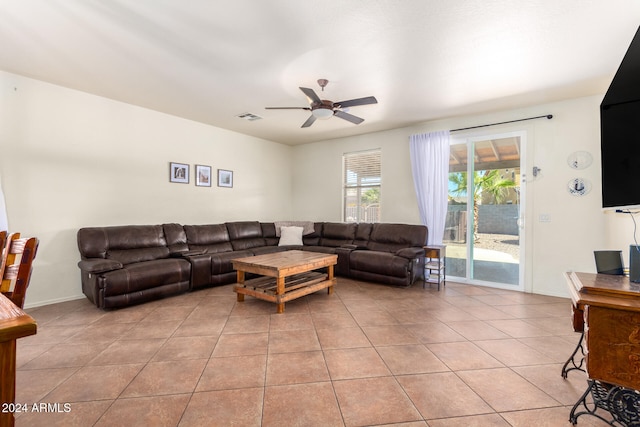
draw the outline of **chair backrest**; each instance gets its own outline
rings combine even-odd
[[[0,286],[0,291],[6,296],[11,299],[15,305],[22,308],[24,306],[24,302],[32,271],[32,264],[37,252],[39,241],[34,237],[20,239],[18,232],[9,237],[5,246],[5,253],[3,257],[4,263],[2,271],[2,282]]]
[[[5,242],[6,242],[7,235],[7,231],[1,229],[0,234],[0,278],[2,274],[2,261],[1,261],[4,257]]]
[[[15,254],[10,254],[10,249],[12,242],[20,237],[20,233],[11,233],[13,234],[8,234],[4,240],[1,250],[2,250],[2,256],[0,260],[0,292],[8,291],[8,286],[10,285],[4,283],[4,274],[6,266],[14,263],[15,258]],[[4,288],[7,287],[7,289]]]

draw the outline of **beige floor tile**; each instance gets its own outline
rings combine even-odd
[[[425,344],[430,343],[442,343],[449,342],[466,341],[466,338],[454,331],[452,328],[441,322],[432,322],[430,323],[405,325],[414,335],[420,342]]]
[[[313,329],[314,327],[313,321],[310,313],[298,313],[287,312],[280,314],[274,314],[270,315],[269,331],[295,330],[302,329]]]
[[[224,427],[233,426],[260,427],[263,409],[263,388],[245,388],[241,389],[223,390],[194,393],[187,407],[179,424],[180,427]]]
[[[191,397],[188,393],[179,395],[165,396],[156,396],[136,398],[123,398],[116,400],[95,425],[95,427],[120,426],[138,426],[171,427],[177,425]]]
[[[455,373],[448,372],[431,374],[411,375],[398,377],[399,382],[425,419],[434,419],[493,413],[493,409],[482,400],[473,390],[457,377]]]
[[[22,369],[40,369],[53,368],[80,367],[85,365],[110,345],[102,342],[92,344],[88,343],[68,344],[55,345],[40,355],[24,365]]]
[[[565,405],[573,405],[578,401],[587,388],[587,376],[584,372],[574,371],[570,372],[566,380],[561,377],[562,364],[555,364],[551,365],[542,365],[514,367],[513,370],[559,402]]]
[[[352,311],[351,313],[357,323],[361,326],[370,326],[389,325],[398,324],[398,322],[389,312],[380,310],[366,310],[364,311]]]
[[[264,314],[266,315],[250,316],[234,316],[229,318],[222,331],[223,334],[253,333],[268,332],[271,316]]]
[[[431,351],[444,363],[453,371],[501,367],[505,365],[481,349],[471,342],[454,342],[448,343],[426,344],[427,348]]]
[[[268,333],[248,333],[246,334],[224,334],[220,336],[213,352],[213,357],[223,357],[247,355],[267,354],[268,337]]]
[[[319,351],[313,351],[309,352],[287,353],[270,353],[267,361],[266,386],[329,381],[330,377],[328,372],[323,353]]]
[[[343,328],[358,327],[358,325],[350,312],[340,312],[312,312],[311,314],[314,325],[316,329]]]
[[[187,359],[209,359],[218,340],[218,336],[206,336],[188,337],[174,336],[163,343],[162,347],[153,356],[152,361],[166,361],[173,360],[177,361]]]
[[[196,359],[192,360],[183,360],[179,362],[172,361],[162,362],[149,362],[123,392],[121,397],[134,397],[177,394],[184,393],[190,393],[194,391],[207,362],[207,359]]]
[[[222,331],[227,321],[227,318],[213,317],[206,319],[202,319],[189,317],[181,323],[175,331],[172,336],[189,336],[193,337],[204,336],[218,336]]]
[[[98,401],[78,402],[71,402],[68,407],[69,411],[66,413],[64,405],[61,412],[31,412],[20,415],[16,420],[15,427],[80,427],[93,426],[110,406],[114,400],[96,400]]]
[[[436,420],[429,420],[429,426],[432,427],[510,427],[510,424],[498,414],[489,414],[485,415],[482,415],[448,418]]]
[[[351,327],[349,328],[342,328],[320,329],[316,330],[320,344],[323,350],[346,348],[369,347],[372,345],[360,327]]]
[[[17,400],[70,403],[71,413],[18,413],[16,426],[151,425],[264,425],[333,425],[456,426],[569,426],[568,413],[586,386],[585,373],[575,371],[562,380],[559,370],[575,347],[580,335],[572,332],[567,299],[448,282],[440,291],[418,284],[408,288],[398,288],[340,277],[333,296],[321,291],[288,303],[284,314],[276,314],[274,304],[249,297],[239,304],[231,285],[217,286],[120,309],[102,311],[85,299],[29,309],[38,323],[38,334],[18,341]],[[594,417],[580,417],[579,426],[604,425]]]
[[[394,375],[400,375],[425,373],[449,371],[448,367],[443,363],[430,351],[423,345],[396,345],[392,346],[384,346],[375,348],[383,360]]]
[[[321,426],[326,427],[337,426],[343,426],[342,417],[332,385],[328,382],[317,382],[313,383],[266,387],[265,394],[262,425],[283,427],[290,426]]]
[[[397,382],[393,377],[380,377],[378,378],[368,378],[339,381],[334,382],[334,387],[343,417],[346,426],[358,426],[397,423],[422,420],[420,414]]]
[[[267,357],[265,353],[264,355],[239,356],[231,357],[215,357],[210,359],[202,374],[196,388],[197,392],[214,390],[235,389],[239,388],[262,387],[265,385],[266,366]]]
[[[48,402],[80,402],[85,401],[114,399],[118,397],[121,393],[142,369],[144,364],[128,364],[126,365],[114,365],[100,368],[93,366],[82,367],[72,375],[63,383],[56,388],[43,399]]]
[[[531,337],[550,336],[554,334],[530,323],[525,320],[517,319],[513,319],[511,320],[491,320],[487,321],[488,324],[500,330],[514,338],[522,338]]]
[[[325,358],[330,375],[333,380],[385,376],[391,375],[391,373],[382,359],[376,351],[372,348],[355,348],[353,349],[347,349],[327,350],[324,352]]]
[[[536,409],[501,413],[502,417],[506,419],[512,427],[529,427],[533,426],[540,427],[571,427],[575,426],[569,420],[569,415],[571,411],[571,407],[554,407],[556,408]],[[578,418],[578,427],[604,427],[610,425],[594,417],[585,415]]]
[[[154,339],[130,340],[119,340],[112,343],[104,350],[89,361],[87,365],[107,365],[137,363],[146,363],[156,354],[158,350],[166,341],[164,338],[158,338]]]
[[[375,346],[377,346],[411,344],[415,344],[419,343],[418,339],[406,328],[402,325],[386,325],[382,326],[363,326],[362,329],[367,336],[371,343]]]
[[[15,402],[31,404],[41,402],[46,395],[67,379],[79,369],[75,367],[73,368],[62,368],[29,370],[18,370],[16,373],[16,389]]]
[[[533,365],[548,364],[553,363],[552,359],[515,339],[495,339],[493,340],[474,341],[475,344],[489,354],[507,366],[514,366]]]
[[[461,371],[457,372],[459,377],[498,412],[521,410],[526,409],[559,406],[561,403],[554,399],[511,370],[506,368],[500,368],[496,369],[486,369],[471,371]]]
[[[316,332],[314,329],[303,329],[301,330],[290,330],[272,331],[269,335],[269,344],[268,349],[269,353],[277,353],[300,352],[320,350],[320,346]]]
[[[509,336],[503,332],[489,325],[485,322],[480,320],[473,320],[469,321],[462,321],[448,322],[447,325],[464,337],[469,340],[481,340],[496,339],[509,338]]]

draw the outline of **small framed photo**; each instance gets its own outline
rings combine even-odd
[[[211,187],[211,167],[204,165],[196,165],[195,168],[196,175],[196,179],[195,186],[204,186]]]
[[[189,165],[180,163],[170,162],[170,182],[179,183],[189,183]]]
[[[227,170],[218,169],[218,186],[221,187],[233,187],[233,171]]]

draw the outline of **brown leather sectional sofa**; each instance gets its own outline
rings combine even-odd
[[[293,249],[338,254],[338,263],[335,268],[336,275],[350,277],[397,286],[408,286],[423,276],[424,251],[423,246],[427,238],[427,228],[422,225],[318,222],[313,224],[314,231],[303,236],[303,246],[280,246],[275,224],[253,221],[205,225],[182,225],[178,224],[140,225],[83,228],[78,231],[77,238],[81,259],[78,265],[81,271],[82,291],[99,308],[114,308],[140,303],[191,290],[236,282],[236,276],[231,259]]]

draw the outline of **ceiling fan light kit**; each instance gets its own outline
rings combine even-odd
[[[329,100],[321,100],[314,90],[309,88],[299,87],[308,99],[309,107],[266,107],[266,109],[299,109],[311,111],[311,116],[305,121],[301,127],[305,128],[310,126],[318,119],[326,120],[334,116],[350,122],[354,124],[359,124],[365,120],[348,113],[344,109],[356,106],[374,104],[378,103],[376,98],[372,96],[338,102],[333,102]],[[318,83],[322,90],[328,83],[328,79],[318,79]]]

